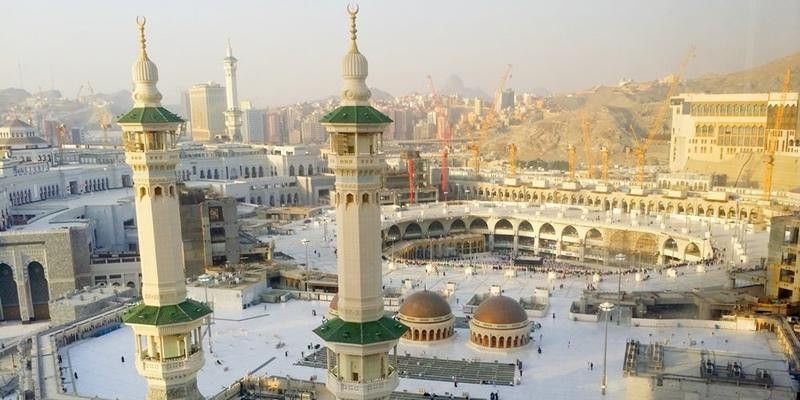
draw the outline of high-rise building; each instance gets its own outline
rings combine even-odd
[[[224,66],[226,82],[226,97],[227,107],[225,113],[225,122],[227,138],[235,142],[242,142],[241,129],[242,123],[238,100],[237,79],[236,73],[237,67],[236,65],[238,60],[233,56],[231,46],[229,41],[224,60]]]
[[[123,313],[123,321],[133,328],[135,348],[135,366],[148,383],[147,400],[203,399],[197,387],[196,375],[204,364],[201,328],[202,319],[212,312],[206,305],[186,298],[184,263],[176,174],[179,153],[175,147],[181,118],[161,106],[161,95],[156,86],[158,79],[158,69],[146,53],[144,26],[145,21],[142,17],[138,22],[140,34],[140,51],[138,59],[132,68],[135,87],[133,95],[133,108],[117,120],[122,129],[126,160],[133,170],[134,199],[142,278],[142,302]]]
[[[515,94],[513,89],[505,89],[502,93],[501,98],[500,110],[510,109],[513,109],[515,105]]]
[[[384,314],[382,287],[380,193],[383,178],[384,160],[380,147],[382,133],[391,120],[369,104],[371,94],[365,82],[368,74],[368,61],[358,50],[356,42],[356,12],[348,8],[351,21],[351,47],[341,64],[344,81],[340,106],[320,120],[330,135],[330,151],[329,166],[336,176],[334,201],[337,224],[337,270],[339,278],[338,317],[330,319],[313,331],[326,342],[328,363],[326,386],[337,399],[387,399],[399,383],[398,372],[388,353],[394,349],[396,361],[396,344],[408,328]]]
[[[267,112],[265,123],[265,136],[267,144],[283,145],[288,143],[288,133],[286,126],[285,117],[283,113],[275,111]]]
[[[210,141],[215,139],[224,138],[226,135],[224,114],[226,109],[226,97],[225,88],[215,83],[211,83],[204,84],[198,84],[191,87],[189,91],[190,99],[192,139],[196,141]]]
[[[266,111],[262,109],[254,109],[248,100],[247,102],[242,102],[242,115],[241,113],[242,121],[241,131],[242,133],[242,142],[250,144],[264,144],[266,139],[265,130],[265,125]]]

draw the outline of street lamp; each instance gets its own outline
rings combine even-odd
[[[305,256],[306,260],[305,267],[306,271],[305,276],[305,291],[308,291],[309,285],[309,265],[308,246],[310,242],[309,240],[305,238],[301,240],[301,242],[305,247]]]
[[[601,394],[604,395],[606,394],[607,384],[607,356],[608,322],[610,313],[616,306],[612,303],[608,302],[604,302],[599,305],[600,309],[605,315],[604,351],[603,366],[603,373],[601,385]]]
[[[618,291],[617,300],[620,305],[622,301],[621,284],[622,268],[627,259],[626,255],[622,253],[618,253],[615,257],[618,267]],[[617,325],[621,324],[620,323],[622,308],[620,307],[618,315]]]

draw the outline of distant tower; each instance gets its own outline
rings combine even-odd
[[[390,362],[389,353],[394,348],[396,361],[396,347],[398,340],[407,330],[405,326],[385,315],[383,306],[379,193],[382,185],[384,158],[379,148],[383,131],[392,120],[369,105],[370,92],[365,82],[368,74],[368,61],[359,51],[356,44],[356,14],[359,9],[352,10],[348,7],[351,23],[351,46],[342,63],[343,87],[340,106],[322,118],[321,122],[330,135],[331,151],[329,166],[336,174],[336,182],[334,199],[337,223],[337,270],[339,278],[338,307],[339,318],[331,319],[313,331],[326,342],[328,349],[326,386],[337,399],[387,399],[399,383],[396,365]]]
[[[135,198],[136,220],[141,261],[143,302],[129,309],[123,316],[123,321],[133,328],[135,340],[135,363],[138,371],[148,382],[147,400],[184,400],[203,399],[197,387],[196,374],[205,363],[201,343],[201,322],[212,311],[205,305],[186,298],[184,263],[175,167],[179,160],[179,154],[175,147],[178,137],[178,127],[184,120],[161,106],[162,96],[157,89],[158,69],[146,54],[144,29],[145,18],[137,19],[139,28],[141,48],[139,57],[132,69],[134,83],[133,108],[117,120],[123,131],[126,162],[132,168]]]
[[[224,59],[224,64],[226,84],[226,91],[227,109],[225,112],[225,119],[226,131],[228,138],[234,142],[242,142],[241,129],[242,123],[241,116],[241,112],[238,101],[236,70],[236,64],[238,60],[233,56],[231,46],[229,40],[226,52],[226,56]]]

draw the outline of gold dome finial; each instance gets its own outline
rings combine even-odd
[[[142,16],[137,16],[136,20],[138,27],[140,35],[140,41],[141,49],[142,53],[146,54],[146,42],[145,31],[146,17]]]
[[[357,3],[353,8],[349,3],[347,6],[347,11],[349,15],[350,19],[350,24],[351,42],[353,50],[358,51],[356,41],[357,37],[356,16],[359,11],[359,7]]]

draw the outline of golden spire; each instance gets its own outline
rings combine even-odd
[[[353,9],[350,4],[348,4],[347,9],[350,19],[351,47],[351,51],[357,53],[358,51],[357,45],[356,41],[357,37],[356,16],[359,11],[359,7],[357,3]]]

